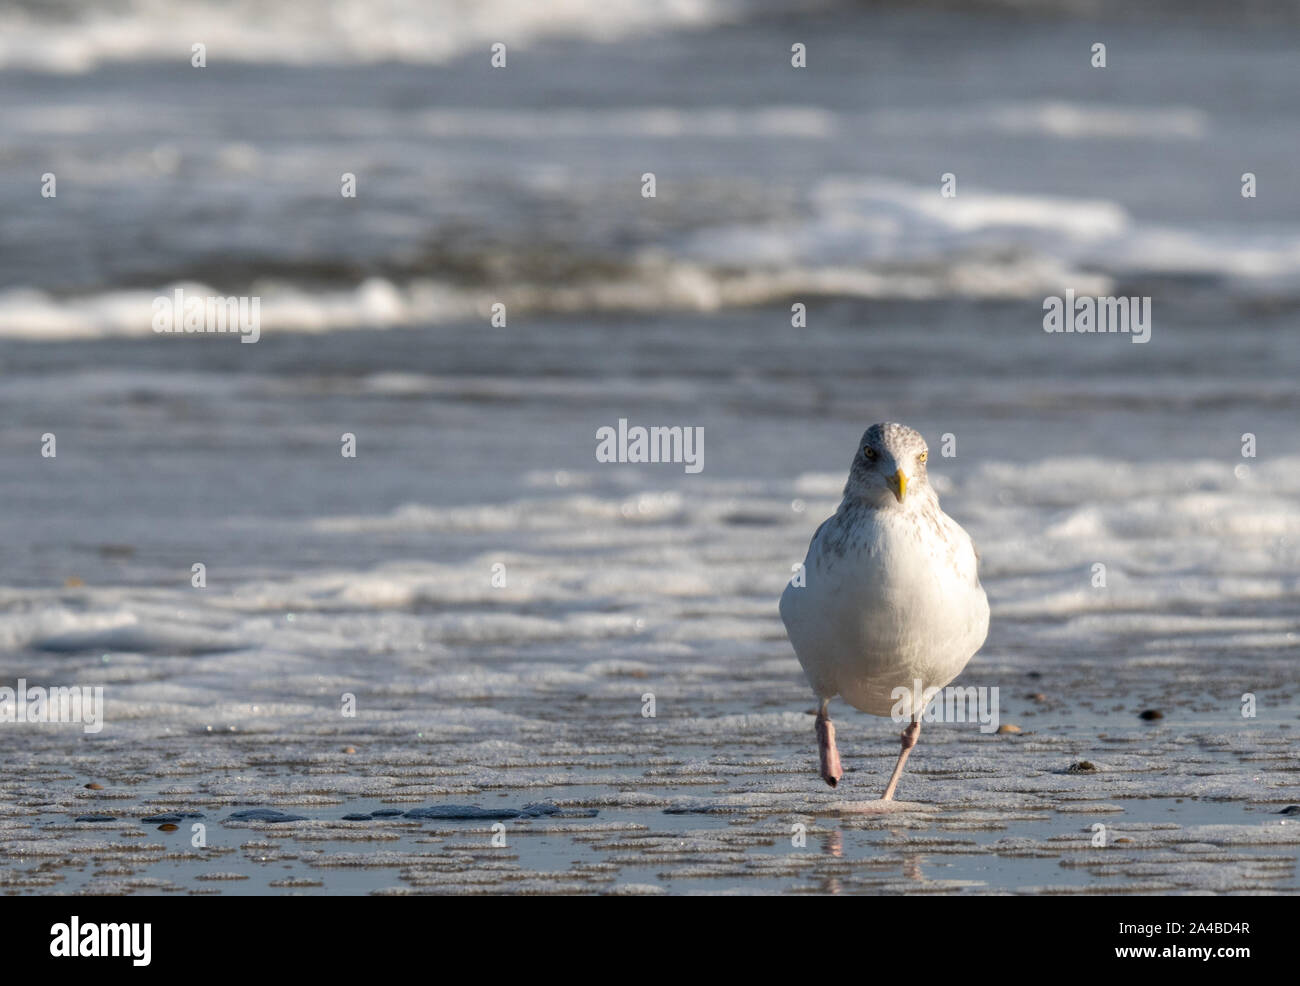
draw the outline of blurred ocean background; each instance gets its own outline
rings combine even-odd
[[[594,789],[636,792],[660,769],[706,784],[738,729],[750,731],[753,773],[817,793],[808,693],[776,615],[776,599],[817,524],[833,510],[859,434],[873,421],[900,420],[957,449],[931,465],[945,508],[974,535],[993,612],[989,641],[961,681],[1003,685],[1031,672],[1068,679],[1099,707],[1038,725],[1081,745],[1132,729],[1143,702],[1189,700],[1176,729],[1226,738],[1212,794],[1252,806],[1300,799],[1294,776],[1247,771],[1258,743],[1293,754],[1300,616],[1300,187],[1297,175],[1300,4],[784,3],[731,0],[433,0],[0,2],[0,682],[105,684],[109,724],[101,734],[3,726],[7,756],[31,778],[155,777],[160,757],[181,773],[149,795],[248,804],[307,762],[368,778],[367,796],[478,794],[503,778],[564,797],[563,759]],[[189,293],[261,297],[262,341],[153,333],[151,301],[180,285]],[[1152,298],[1152,339],[1044,333],[1042,299],[1066,291]],[[704,470],[596,463],[596,430],[618,422],[704,427]],[[34,839],[51,806],[13,779],[4,839]],[[863,795],[895,742],[892,723],[852,717],[846,756],[880,755]],[[925,743],[910,798],[975,797],[952,778],[926,786]],[[385,769],[446,768],[443,781],[405,789]],[[343,796],[287,783],[280,805]],[[660,697],[653,736],[639,714],[644,690]],[[600,757],[620,745],[629,759],[611,781]],[[1259,720],[1239,717],[1242,692],[1263,695]],[[1114,694],[1117,680],[1149,681],[1153,695]],[[359,695],[359,718],[338,717],[341,693]],[[363,749],[343,766],[330,759],[344,741]],[[507,68],[490,66],[492,43],[507,44]],[[790,67],[793,43],[807,45],[807,69]],[[193,563],[207,565],[207,589],[190,587]],[[357,435],[357,458],[340,456],[341,434]],[[357,175],[357,198],[340,196],[342,173]],[[57,435],[57,458],[40,457],[42,434]],[[939,196],[942,174],[956,175],[957,198]],[[207,68],[190,66],[193,43],[207,45]],[[57,198],[39,195],[44,173],[57,175]],[[1241,196],[1243,172],[1257,176],[1258,197]],[[1108,46],[1104,70],[1089,64],[1095,42]],[[506,303],[507,326],[489,324],[493,303]],[[286,759],[253,756],[271,737]]]

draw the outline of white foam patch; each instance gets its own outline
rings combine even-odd
[[[478,0],[470,5],[453,0],[297,0],[293,3],[266,3],[255,0],[126,0],[107,9],[89,7],[72,17],[44,20],[38,12],[21,6],[0,10],[0,69],[18,68],[67,73],[86,72],[108,61],[188,59],[192,40],[199,39],[223,58],[251,62],[302,64],[361,64],[396,61],[418,64],[439,63],[501,39],[503,24],[512,48],[547,38],[578,37],[609,42],[647,31],[708,26],[726,15],[735,5],[722,0],[556,0],[540,6],[521,0]]]
[[[1031,134],[1074,139],[1092,138],[1157,140],[1168,139],[1195,140],[1205,137],[1211,128],[1206,113],[1191,107],[1131,107],[1058,101],[1011,103],[975,109],[970,115],[983,118],[991,128],[1010,134]]]
[[[29,679],[29,684],[104,684],[111,714],[101,741],[223,729],[345,732],[355,727],[338,713],[342,694],[359,695],[365,714],[354,726],[381,735],[472,737],[528,746],[530,727],[603,715],[604,742],[590,746],[591,755],[612,756],[611,735],[637,748],[643,694],[656,695],[660,728],[676,742],[759,744],[779,735],[792,754],[811,734],[811,702],[779,622],[776,601],[817,525],[833,510],[843,476],[817,473],[791,481],[692,481],[689,496],[680,491],[621,492],[618,483],[575,473],[572,486],[555,486],[549,473],[508,503],[467,506],[415,502],[389,512],[338,516],[308,522],[314,534],[335,541],[338,560],[381,537],[392,538],[400,558],[404,536],[453,534],[457,554],[437,563],[416,558],[372,566],[335,565],[277,578],[235,578],[212,588],[103,586],[0,590],[0,643],[15,670],[58,667],[58,681]],[[1077,698],[1082,686],[1059,675],[1106,676],[1111,665],[1164,669],[1152,681],[1175,680],[1186,666],[1235,654],[1235,677],[1196,686],[1236,695],[1265,687],[1274,673],[1250,668],[1293,656],[1298,643],[1292,615],[1300,601],[1300,457],[1260,460],[1243,484],[1225,461],[1154,461],[1122,465],[1080,456],[1038,464],[986,463],[951,481],[945,496],[979,545],[996,640],[966,673],[997,685],[1035,665],[1058,677],[1050,683],[1017,686],[1002,714],[1033,734],[1054,707],[1049,701],[1033,719],[1013,694],[1042,689],[1051,701]],[[1102,764],[1123,790],[1249,795],[1248,786],[1181,774],[1127,781],[1128,761],[1099,751],[1066,750],[1051,735],[981,737],[950,769],[969,772],[970,795],[982,797],[980,777],[1009,750],[1042,757],[1037,789],[1069,792],[1095,782],[1058,773],[1070,754]],[[1143,728],[1185,736],[1177,711],[1191,699],[1157,692],[1124,714],[1137,741]],[[841,736],[883,761],[897,741],[893,724],[857,717],[843,723]],[[1276,748],[1244,741],[1227,726],[1235,708],[1224,711],[1218,748],[1268,758]],[[1169,717],[1156,726],[1139,727],[1135,713],[1157,701]],[[293,539],[302,529],[267,520],[267,536]],[[1106,565],[1106,584],[1094,586],[1093,564]],[[949,731],[939,727],[926,745],[941,748]],[[1041,655],[1064,653],[1076,660],[1059,666]],[[504,564],[505,585],[493,584],[493,564]],[[1274,695],[1260,705],[1266,716],[1283,700]]]

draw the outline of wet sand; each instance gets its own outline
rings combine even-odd
[[[1294,756],[1297,709],[1292,693],[1260,696],[1275,713],[1235,722],[1213,697],[1244,671],[1205,664],[1156,662],[1044,672],[1003,667],[1003,721],[1021,726],[1020,734],[981,734],[973,724],[929,724],[902,783],[903,810],[883,815],[852,810],[877,796],[895,754],[893,724],[847,712],[839,716],[847,777],[836,792],[816,778],[811,710],[790,710],[792,659],[767,662],[745,678],[664,668],[609,670],[601,697],[559,687],[538,701],[465,701],[461,720],[417,737],[391,736],[382,724],[346,724],[163,737],[143,748],[114,740],[86,740],[72,759],[52,732],[27,742],[0,782],[0,889],[9,894],[390,894],[793,893],[1074,894],[1293,893],[1299,890],[1300,812],[1300,777]],[[407,812],[470,805],[504,817],[536,803],[548,814],[497,818],[412,818]],[[189,813],[172,832],[140,820],[160,812]],[[640,716],[640,695],[653,687],[661,695],[655,719]],[[1165,719],[1142,722],[1134,693],[1165,710]],[[236,820],[248,808],[270,809],[291,821]],[[751,713],[705,693],[743,692]],[[206,826],[207,848],[190,845],[195,821]],[[1205,699],[1177,705],[1192,681]]]

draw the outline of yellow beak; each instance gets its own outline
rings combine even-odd
[[[901,503],[904,499],[906,491],[908,478],[900,468],[893,477],[890,477],[890,485],[894,490],[897,500]]]

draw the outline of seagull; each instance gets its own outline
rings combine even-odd
[[[820,705],[816,723],[821,777],[834,788],[843,774],[828,706],[837,695],[858,711],[887,717],[901,707],[911,711],[911,721],[901,733],[901,752],[881,800],[892,801],[906,761],[920,734],[920,717],[927,701],[900,703],[900,695],[932,695],[955,678],[986,640],[989,606],[978,576],[979,555],[967,533],[940,509],[938,498],[926,475],[927,446],[919,432],[898,423],[877,423],[866,430],[857,448],[838,510],[814,532],[802,570],[786,587],[778,607],[792,646]]]

